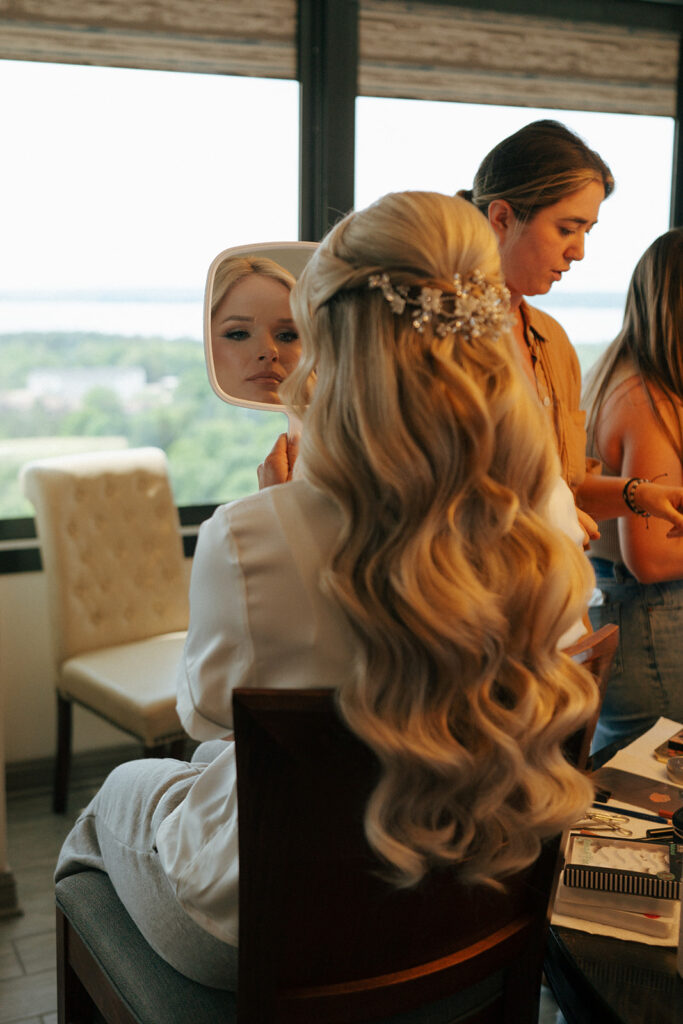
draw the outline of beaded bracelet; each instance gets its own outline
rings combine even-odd
[[[645,478],[629,478],[624,485],[622,493],[623,499],[628,508],[635,514],[642,517],[648,518],[650,513],[638,507],[635,503],[635,494],[638,487],[641,483],[649,483],[650,481]]]

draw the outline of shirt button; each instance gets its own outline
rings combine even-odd
[[[548,395],[543,400],[543,405],[547,407],[549,406],[551,401]]]

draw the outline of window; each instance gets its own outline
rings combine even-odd
[[[201,297],[206,269],[216,252],[234,243],[296,238],[298,218],[299,71],[312,63],[316,73],[302,74],[307,109],[315,110],[311,131],[326,137],[334,123],[343,142],[352,136],[353,82],[358,82],[355,203],[360,206],[391,188],[420,187],[449,191],[468,185],[480,157],[496,140],[537,115],[559,116],[605,154],[617,177],[617,192],[605,205],[585,262],[542,301],[567,328],[586,366],[618,327],[628,276],[639,253],[668,223],[674,121],[678,87],[680,16],[669,4],[642,4],[648,11],[595,12],[585,3],[575,15],[596,21],[536,16],[537,3],[514,4],[517,13],[486,5],[368,0],[346,5],[278,0],[162,3],[72,3],[59,11],[47,0],[11,5],[2,19],[0,86],[13,99],[0,110],[4,153],[0,254],[0,518],[31,514],[15,482],[18,466],[27,458],[75,445],[160,444],[169,454],[178,504],[211,503],[240,495],[254,487],[254,470],[285,418],[223,407],[208,389],[201,359]],[[342,209],[352,201],[351,166],[321,159],[304,191],[304,209]],[[110,67],[35,63],[45,61],[88,61]],[[568,96],[587,113],[563,110]],[[553,109],[532,110],[531,101]]]
[[[14,99],[0,111],[4,154],[0,220],[0,518],[32,515],[18,488],[17,469],[27,459],[85,447],[158,444],[168,453],[178,505],[213,503],[254,491],[256,466],[286,423],[282,413],[255,413],[222,404],[208,387],[201,342],[203,286],[210,261],[219,251],[233,245],[298,237],[298,85],[295,81],[0,60],[0,92]]]
[[[586,257],[548,294],[531,300],[561,322],[577,349],[584,373],[621,327],[625,295],[634,265],[652,240],[668,229],[674,130],[674,119],[666,117],[556,110],[369,97],[357,99],[356,204],[362,207],[387,191],[414,188],[453,193],[460,188],[470,188],[480,160],[497,142],[532,120],[552,117],[565,123],[603,156],[615,176],[616,190],[601,208],[600,219],[586,244]]]

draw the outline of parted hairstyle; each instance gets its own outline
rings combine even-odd
[[[552,205],[595,180],[603,184],[606,199],[614,190],[614,180],[610,169],[597,152],[589,148],[581,138],[560,122],[552,120],[539,120],[525,126],[496,145],[483,159],[475,176],[472,190],[462,190],[457,194],[473,202],[485,215],[491,202],[498,199],[507,200],[520,223],[528,222],[540,210]]]
[[[678,227],[662,234],[651,244],[638,261],[632,275],[627,294],[621,331],[604,353],[591,373],[584,395],[584,404],[588,411],[588,432],[590,441],[594,444],[599,413],[612,377],[619,363],[624,359],[630,360],[639,376],[653,414],[683,463],[683,424],[676,438],[662,416],[653,389],[668,402],[674,414],[673,421],[681,422],[680,408],[683,401],[683,228]]]
[[[253,274],[269,277],[281,283],[291,291],[297,279],[277,262],[267,257],[260,257],[235,255],[228,257],[219,264],[215,274],[211,299],[211,315],[213,316],[224,297],[237,283]]]
[[[304,418],[298,471],[339,505],[343,524],[336,550],[323,575],[323,588],[342,608],[359,638],[362,656],[339,693],[340,707],[351,729],[377,753],[383,772],[366,808],[365,833],[398,885],[414,885],[432,865],[458,864],[462,879],[491,882],[534,861],[543,839],[574,822],[592,799],[592,785],[562,757],[562,742],[586,721],[595,705],[595,687],[589,674],[556,649],[559,637],[584,613],[591,582],[587,561],[577,546],[547,525],[542,513],[560,472],[545,422],[517,365],[509,337],[440,335],[427,323],[420,334],[408,312],[396,315],[379,288],[369,288],[370,275],[387,272],[393,284],[454,291],[454,272],[466,278],[478,268],[489,283],[502,283],[496,240],[484,217],[464,200],[432,193],[409,192],[388,195],[363,211],[350,214],[326,235],[292,292],[292,308],[302,340],[302,359],[283,387],[284,400]]]

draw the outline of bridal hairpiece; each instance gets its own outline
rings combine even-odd
[[[511,326],[512,322],[509,310],[509,292],[506,286],[488,283],[480,270],[476,270],[464,280],[458,272],[454,276],[454,290],[445,292],[438,288],[398,285],[393,285],[388,273],[374,274],[369,277],[368,288],[380,288],[394,315],[401,315],[407,309],[412,318],[412,327],[421,333],[425,325],[432,324],[435,333],[442,338],[455,333],[463,334],[472,340],[485,332],[495,337]]]

